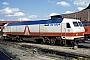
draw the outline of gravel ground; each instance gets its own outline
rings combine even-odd
[[[33,53],[33,49],[29,49],[27,48],[25,49],[18,45],[14,44],[10,44],[2,43],[0,41],[0,47],[4,48],[6,51],[18,58],[20,58],[16,60],[64,60],[63,59],[55,57],[47,56],[43,54],[38,54],[38,52]],[[13,59],[15,60],[17,59]]]
[[[67,58],[68,57],[58,56],[54,54],[42,54],[40,51],[39,52],[37,52],[37,49],[33,48],[30,47],[30,48],[25,48],[25,47],[22,47],[22,45],[16,44],[15,43],[3,42],[0,41],[0,47],[4,48],[7,52],[9,52],[10,54],[14,55],[17,59],[13,59],[13,60],[76,60],[69,57]],[[49,47],[49,45],[48,46],[50,49],[53,49],[52,47]],[[67,48],[63,48],[67,50]],[[75,52],[76,50],[74,50]],[[34,53],[34,52],[36,52]],[[38,45],[38,44],[37,45]],[[56,47],[56,46],[55,47]],[[19,58],[19,59],[18,59]],[[76,59],[77,60],[77,59]],[[87,60],[88,60],[88,59]]]
[[[41,55],[37,53],[33,54],[32,52],[28,52],[20,49],[10,47],[9,50],[9,52],[15,54],[13,55],[18,55],[16,56],[20,58],[20,60],[61,60],[59,58],[55,58],[43,55]]]
[[[68,53],[72,53],[84,55],[90,56],[90,49],[80,48],[79,48],[75,50],[70,47],[66,47],[58,46],[44,45],[38,44],[26,43],[19,43],[17,44],[25,45],[29,45],[38,47],[48,49],[59,51],[65,52]]]

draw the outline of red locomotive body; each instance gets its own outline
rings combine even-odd
[[[84,36],[87,38],[90,38],[90,22],[82,22],[85,30]]]

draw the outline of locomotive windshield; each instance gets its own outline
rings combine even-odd
[[[81,28],[83,26],[81,22],[73,22],[74,26],[76,27],[80,26]]]
[[[79,26],[77,22],[73,22],[74,26],[77,27]]]
[[[83,26],[81,22],[78,22],[81,28]]]

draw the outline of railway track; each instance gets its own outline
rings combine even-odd
[[[0,45],[0,60],[13,60],[13,58],[7,51],[6,53],[6,49],[5,51]]]
[[[5,53],[6,52],[0,51],[1,58],[5,60],[13,60],[12,57]]]
[[[90,40],[88,40],[83,43],[79,43],[79,46],[77,47],[82,48],[89,48],[90,50]]]

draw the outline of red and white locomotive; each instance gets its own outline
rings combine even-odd
[[[6,39],[14,40],[12,39],[17,40],[28,40],[32,41],[31,40],[35,42],[40,42],[54,44],[68,44],[68,40],[69,42],[70,40],[71,44],[79,44],[77,43],[83,40],[84,40],[84,33],[85,31],[83,26],[80,20],[75,19],[61,18],[53,18],[51,19],[45,20],[29,21],[18,22],[6,24],[4,27],[3,32],[3,38]]]
[[[84,21],[82,22],[84,27],[85,31],[84,35],[86,40],[90,40],[90,22],[86,21]]]

